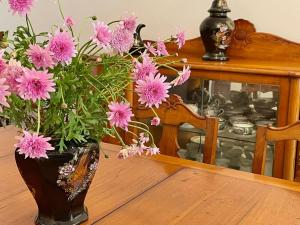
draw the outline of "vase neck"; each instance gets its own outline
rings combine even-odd
[[[227,12],[211,12],[210,15],[210,17],[222,17],[226,18],[227,16]]]

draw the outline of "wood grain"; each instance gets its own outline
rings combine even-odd
[[[258,224],[256,223],[248,223],[243,220],[251,218],[248,214],[254,213],[258,213],[257,218],[253,221],[257,221],[261,224],[297,224],[299,220],[300,197],[300,193],[289,191],[282,191],[281,189],[267,185],[237,179],[230,177],[226,177],[197,170],[191,169],[186,169],[181,171],[132,201],[113,213],[105,217],[96,223],[100,225],[122,224],[122,221],[130,221],[130,225],[151,225],[160,224],[169,225],[206,224],[210,225],[251,224]],[[287,209],[283,209],[282,204],[286,204]],[[278,218],[274,219],[274,211]],[[175,187],[175,192],[169,191]],[[282,213],[284,219],[280,218]],[[281,192],[284,196],[279,196]],[[273,203],[273,206],[267,202]],[[272,220],[268,219],[273,216]],[[296,206],[296,210],[292,209]],[[261,218],[258,217],[263,214]]]
[[[284,180],[217,167],[213,165],[205,164],[162,155],[150,157],[138,157],[125,160],[120,160],[115,157],[121,146],[102,144],[102,148],[110,155],[110,159],[101,158],[100,165],[88,194],[86,204],[89,210],[89,220],[84,224],[135,225],[167,225],[175,224],[188,225],[204,224],[215,225],[234,225],[239,224],[248,225],[252,224],[265,225],[299,225],[300,197],[300,184]],[[0,225],[29,225],[33,223],[37,210],[32,196],[23,183],[14,162],[13,150],[9,150],[5,157],[0,158],[1,183],[0,202]],[[7,142],[0,137],[0,146]],[[4,136],[10,138],[15,133],[8,131],[11,135]]]

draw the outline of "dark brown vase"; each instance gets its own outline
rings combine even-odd
[[[85,197],[96,170],[99,160],[99,145],[95,142],[91,142],[81,145],[69,144],[67,149],[64,153],[60,153],[57,151],[49,151],[47,155],[50,158],[35,159],[25,158],[24,155],[20,155],[16,150],[15,157],[18,168],[26,184],[34,197],[38,207],[38,214],[35,221],[35,224],[40,225],[75,225],[80,224],[88,219],[88,213],[84,203]]]
[[[201,36],[206,52],[203,58],[204,60],[215,61],[225,61],[229,59],[227,55],[226,56],[226,51],[229,46],[234,28],[234,23],[231,19],[227,17],[227,13],[231,11],[228,7],[226,0],[214,0],[211,7],[208,11],[210,14],[210,16],[204,20],[200,26],[200,30]]]

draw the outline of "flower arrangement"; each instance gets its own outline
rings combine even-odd
[[[134,42],[134,34],[137,22],[136,17],[130,16],[107,24],[94,17],[90,17],[92,34],[90,39],[83,43],[75,36],[73,28],[76,23],[71,17],[65,17],[60,7],[63,23],[51,32],[36,32],[33,27],[28,15],[34,4],[34,0],[8,0],[8,4],[13,14],[18,14],[26,18],[26,25],[17,27],[11,38],[6,31],[0,42],[0,116],[9,119],[11,123],[24,130],[16,145],[19,153],[31,158],[47,158],[47,152],[56,149],[63,153],[68,142],[82,143],[86,142],[87,138],[98,140],[107,135],[118,138],[123,147],[119,155],[121,159],[145,152],[149,154],[156,154],[160,151],[155,145],[151,134],[147,126],[133,120],[134,115],[130,106],[124,96],[125,90],[131,81],[136,83],[134,90],[138,95],[140,103],[153,109],[155,116],[155,110],[168,96],[171,87],[183,84],[190,77],[190,67],[185,65],[182,71],[176,71],[178,75],[172,82],[166,82],[167,78],[159,73],[159,67],[169,67],[168,63],[159,63],[161,59],[169,56],[165,43],[174,41],[181,49],[185,42],[184,32],[180,31],[174,36],[164,41],[158,41],[154,43],[146,43],[143,48],[147,49],[138,56],[133,56],[133,52],[129,52]],[[131,126],[141,131],[132,144],[126,145],[118,132],[117,128],[130,132]],[[159,125],[160,119],[156,115],[150,123],[155,126]],[[97,66],[101,66],[101,72],[94,72]]]

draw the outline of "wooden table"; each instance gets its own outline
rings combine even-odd
[[[282,180],[217,167],[160,155],[155,157],[139,157],[126,160],[120,160],[116,158],[116,152],[120,147],[103,143],[102,147],[111,155],[109,160],[102,158],[100,167],[89,191],[86,202],[89,211],[90,219],[86,224],[113,225],[197,225],[201,224],[210,225],[244,225],[248,224],[263,225],[295,225],[300,224],[300,184]],[[18,173],[13,156],[13,143],[16,130],[11,127],[0,129],[0,225],[23,225],[32,224],[37,211],[33,198]]]

